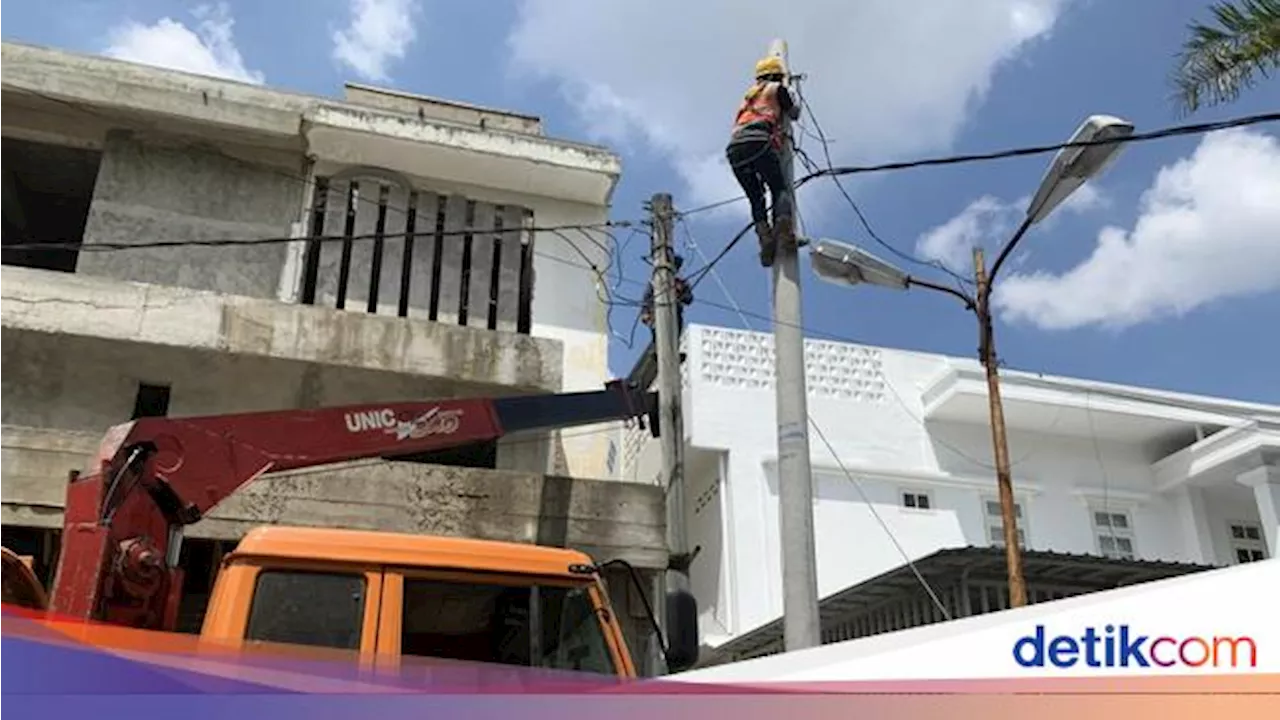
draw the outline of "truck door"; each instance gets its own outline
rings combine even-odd
[[[449,661],[454,674],[465,672],[464,665],[476,670],[477,678],[520,677],[513,668],[524,667],[582,671],[612,676],[630,674],[630,667],[599,618],[600,608],[594,587],[567,579],[388,567],[384,570],[376,656],[378,671],[395,672],[406,678],[422,673],[434,664],[423,662],[428,658]]]
[[[231,565],[222,573],[206,618],[202,637],[226,645],[239,645],[249,649],[278,646],[301,646],[317,658],[350,659],[355,655],[363,667],[373,667],[382,594],[382,571],[378,568],[341,567],[316,563],[242,562]]]

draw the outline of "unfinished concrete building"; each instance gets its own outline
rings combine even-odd
[[[142,416],[184,416],[412,399],[600,389],[608,377],[604,312],[590,265],[603,266],[608,246],[581,233],[534,232],[533,227],[602,224],[621,166],[607,150],[545,137],[540,119],[349,84],[341,101],[7,42],[3,47],[3,544],[33,556],[46,582],[53,573],[67,472],[82,468],[107,427]],[[185,551],[194,624],[219,557],[250,525],[274,522],[462,535],[575,546],[600,559],[624,558],[649,571],[666,565],[661,489],[615,480],[616,431],[595,427],[500,441],[400,462],[359,463],[260,479],[189,530]],[[195,246],[183,242],[266,239],[279,241]]]

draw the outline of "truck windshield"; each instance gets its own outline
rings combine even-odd
[[[403,655],[485,662],[612,675],[617,671],[605,636],[603,624],[591,601],[588,586],[507,586],[407,577],[404,581],[401,651]]]

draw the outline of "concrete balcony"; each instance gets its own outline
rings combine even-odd
[[[211,354],[316,365],[439,380],[464,395],[470,391],[505,392],[556,392],[561,390],[563,361],[559,342],[533,336],[398,317],[349,312],[204,291],[50,271],[7,266],[0,270],[0,294],[7,360],[22,362],[8,352],[9,341],[20,332],[60,335],[64,340],[102,341],[171,349],[193,355]]]

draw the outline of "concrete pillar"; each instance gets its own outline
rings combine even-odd
[[[1268,558],[1276,558],[1280,548],[1280,466],[1272,465],[1264,465],[1237,476],[1237,481],[1253,489],[1268,550]]]
[[[1174,492],[1174,505],[1182,526],[1183,550],[1186,560],[1191,563],[1210,564],[1218,564],[1212,541],[1212,536],[1201,488],[1185,486]]]

